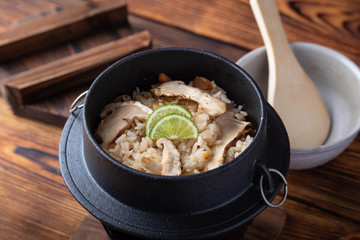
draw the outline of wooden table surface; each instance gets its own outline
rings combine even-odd
[[[0,239],[68,239],[88,213],[80,206],[67,189],[60,174],[58,158],[58,145],[62,129],[52,125],[20,117],[14,115],[4,99],[0,97]],[[176,46],[200,48],[211,51],[235,61],[249,51],[264,45],[247,0],[180,0],[174,1],[152,0],[128,0],[128,30],[115,29],[116,34],[122,34],[127,31],[149,30],[153,37],[153,48]],[[284,205],[287,215],[286,223],[280,239],[342,239],[351,240],[360,239],[360,136],[338,157],[325,165],[313,169],[300,171],[290,171],[287,177],[289,185],[289,195]],[[320,44],[339,51],[360,65],[360,0],[277,0],[277,2],[289,41],[302,41]],[[60,57],[72,54],[80,49],[86,49],[109,39],[114,30],[109,33],[94,34],[78,41],[71,41],[59,46],[0,64],[0,79],[18,72],[35,67]],[[72,102],[67,100],[65,106]]]

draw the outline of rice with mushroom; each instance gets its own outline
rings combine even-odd
[[[163,149],[158,147],[155,140],[150,139],[145,133],[145,123],[146,119],[135,119],[130,123],[129,127],[119,135],[108,146],[102,146],[107,153],[112,157],[123,164],[137,170],[149,173],[163,175],[185,175],[201,173],[209,169],[207,165],[213,155],[214,147],[221,145],[221,132],[219,125],[216,121],[216,116],[211,116],[208,114],[193,101],[176,98],[163,98],[155,96],[151,91],[141,91],[137,88],[131,96],[122,96],[117,98],[114,102],[137,101],[153,110],[162,105],[175,103],[182,105],[190,111],[193,116],[192,120],[196,125],[200,134],[197,139],[193,139],[171,140],[171,141],[180,155],[180,174],[164,174]],[[237,121],[244,122],[247,115],[245,111],[242,110],[242,106],[237,106],[227,98],[225,91],[219,87],[212,81],[210,90],[201,90],[209,95],[226,103],[226,114],[228,114]],[[247,131],[243,136],[231,142],[231,145],[227,146],[223,157],[222,164],[230,161],[243,152],[252,141],[253,137],[249,135],[254,131]],[[111,113],[105,113],[105,109],[110,106],[105,107],[101,117],[104,119]],[[188,86],[192,86],[193,82],[190,82]],[[98,128],[97,135],[101,131]],[[111,110],[116,112],[116,109]]]

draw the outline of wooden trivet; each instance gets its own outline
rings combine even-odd
[[[248,227],[244,237],[245,240],[275,240],[279,238],[282,232],[286,219],[286,211],[282,208],[271,208],[269,207],[256,217]],[[78,228],[74,232],[69,240],[110,240],[110,239],[100,222],[92,216],[88,214],[84,219]]]

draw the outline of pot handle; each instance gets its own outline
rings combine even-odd
[[[275,169],[271,168],[268,169],[266,168],[262,165],[260,165],[264,174],[261,175],[260,178],[259,184],[262,197],[266,204],[271,207],[280,207],[285,201],[287,197],[288,191],[288,184],[285,178],[281,172]],[[268,181],[268,188],[272,190],[273,188],[273,181],[272,177],[271,172],[275,173],[280,176],[283,182],[284,188],[284,193],[283,197],[279,203],[275,204],[270,203],[267,199],[264,192],[263,182],[264,176]]]
[[[79,104],[80,100],[84,97],[85,97],[88,91],[87,89],[86,91],[80,94],[74,101],[71,105],[69,111],[71,114],[78,109],[80,109],[85,105],[83,104]]]

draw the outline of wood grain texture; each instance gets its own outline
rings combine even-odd
[[[279,239],[357,239],[360,232],[360,201],[359,197],[360,181],[360,167],[359,163],[360,157],[360,134],[354,141],[339,157],[324,165],[313,169],[298,171],[290,171],[287,177],[290,186],[288,199],[284,206],[287,213],[287,221],[284,229],[283,236]]]
[[[56,60],[13,76],[4,80],[4,89],[3,94],[9,102],[13,108],[18,108],[27,103],[35,101],[82,84],[89,80],[90,77],[98,75],[111,64],[117,60],[125,56],[135,52],[151,48],[151,34],[147,31],[142,31],[108,43],[102,44],[76,54]]]
[[[21,24],[27,23],[36,19],[56,13],[58,11],[65,10],[83,3],[80,1],[67,0],[51,1],[43,1],[16,0],[12,1],[0,1],[0,7],[1,11],[0,20],[0,32],[6,31],[10,28],[17,26]]]
[[[72,5],[63,4],[68,7],[62,8],[61,6],[52,6],[51,1],[44,1],[44,5],[49,7],[48,11],[42,13],[38,15],[31,13],[26,17],[31,19],[22,23],[18,18],[16,24],[12,24],[11,26],[0,31],[0,61],[20,56],[20,55],[54,45],[58,43],[78,37],[89,33],[92,31],[101,29],[113,24],[126,21],[127,13],[126,4],[126,0],[119,0],[115,1],[109,0],[99,0],[97,1],[75,1]],[[7,4],[2,10],[6,14],[19,11],[17,8]],[[28,6],[32,6],[35,11],[35,3],[33,6],[30,1],[26,3],[21,1],[13,1],[12,4],[23,7]],[[55,7],[55,10],[51,9]]]
[[[60,138],[61,129],[53,126],[40,123],[18,117],[13,115],[4,99],[0,99],[0,192],[0,206],[1,210],[0,219],[0,239],[22,239],[26,240],[41,239],[67,239],[80,223],[85,215],[85,211],[73,198],[65,186],[59,171],[58,154],[58,150],[57,146]]]
[[[0,239],[47,239],[68,239],[88,213],[77,203],[65,187],[60,175],[57,157],[61,128],[16,116],[12,114],[4,99],[0,99]],[[250,10],[247,0],[193,1],[128,0],[129,12],[129,26],[125,28],[113,28],[107,31],[99,31],[88,36],[67,42],[61,45],[0,64],[0,82],[5,78],[52,61],[119,38],[140,30],[148,29],[152,35],[154,48],[172,46],[181,46],[201,48],[221,55],[235,61],[248,51],[263,45],[259,32]],[[289,240],[335,239],[354,240],[360,238],[360,201],[359,197],[360,181],[360,135],[339,157],[324,165],[313,169],[289,172],[287,177],[289,185],[289,195],[284,205],[287,217],[284,229],[280,239]],[[359,46],[359,14],[359,0],[278,0],[278,4],[288,37],[292,41],[304,41],[322,44],[339,51],[352,59],[359,65],[360,61]],[[28,111],[35,111],[39,114],[49,114],[55,118],[61,116],[64,122],[70,104],[87,85],[52,98],[25,106]],[[42,9],[41,1],[37,1],[38,6],[28,10]],[[0,1],[1,5],[12,1]],[[5,23],[0,14],[1,24]],[[71,1],[66,2],[71,5]]]
[[[144,19],[130,16],[128,25],[115,28],[87,36],[65,44],[53,49],[41,51],[21,58],[16,61],[12,61],[2,65],[0,69],[0,82],[17,75],[27,75],[29,71],[44,67],[43,63],[52,64],[56,61],[61,61],[62,58],[67,58],[92,48],[101,44],[106,44],[110,42],[142,31],[146,29],[150,32],[153,38],[152,44],[153,48],[176,46],[199,48],[214,52],[235,61],[240,56],[247,52],[242,48],[230,45],[225,45],[221,42],[209,39],[181,30],[162,25],[158,23],[150,21],[145,21]],[[71,104],[77,96],[89,88],[92,81],[96,78],[97,74],[91,73],[86,75],[82,81],[87,83],[75,87],[68,91],[60,92],[49,97],[31,101],[18,107],[13,107],[13,112],[18,115],[24,117],[38,120],[53,124],[57,126],[63,126],[69,115],[68,110]],[[47,89],[40,89],[39,96],[47,93],[41,93]],[[59,53],[54,55],[52,60],[51,55],[54,53]]]
[[[191,0],[177,1],[166,1],[156,0],[152,1],[144,0],[132,0],[128,1],[128,10],[133,14],[154,20],[204,36],[240,46],[245,46],[250,50],[264,45],[254,18],[251,11],[248,0],[225,0],[223,1],[209,0],[189,1]],[[310,42],[320,44],[336,50],[347,56],[359,65],[360,63],[360,56],[359,52],[360,44],[360,16],[360,0],[354,0],[341,1],[335,0],[321,0],[317,1],[309,0],[276,0],[277,4],[282,17],[286,33],[290,42],[297,41]]]

